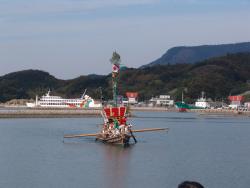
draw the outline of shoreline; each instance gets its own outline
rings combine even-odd
[[[175,108],[171,108],[173,107],[170,108],[164,107],[130,107],[130,110],[133,111],[145,111],[160,112],[177,112],[179,111]]]
[[[2,119],[15,118],[72,118],[93,117],[101,117],[101,108],[83,108],[85,109],[79,108],[30,108],[24,107],[18,106],[20,107],[0,107],[0,118]],[[193,109],[187,111],[190,112],[196,113],[201,116],[211,115],[218,116],[239,116],[250,117],[250,111],[239,111],[235,110],[217,109]],[[137,111],[146,112],[178,112],[178,109],[174,108],[158,107],[130,107],[130,110],[132,113]]]
[[[237,110],[231,109],[192,109],[191,112],[199,113],[197,114],[200,115],[211,115],[224,116],[222,115],[227,116],[246,116],[250,117],[250,111]]]
[[[33,108],[15,107],[10,107],[6,108],[0,108],[0,118],[62,118],[89,117],[94,117],[101,116],[101,110],[99,109],[83,109],[63,108],[57,108],[59,109],[52,108],[54,109],[48,108]]]

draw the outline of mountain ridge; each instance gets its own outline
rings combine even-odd
[[[201,91],[205,91],[207,97],[214,99],[226,98],[230,95],[240,94],[250,90],[250,53],[238,53],[236,54],[229,54],[225,56],[209,59],[198,63],[192,64],[158,65],[151,67],[147,67],[143,69],[128,68],[120,73],[118,88],[119,94],[125,96],[126,91],[135,91],[139,93],[139,100],[147,100],[154,96],[165,94],[171,94],[174,100],[180,100],[182,91],[185,91],[185,99],[189,102],[199,97]],[[38,70],[25,70],[7,74],[0,77],[0,102],[5,102],[12,99],[28,99],[33,98],[37,95],[41,96],[51,89],[53,95],[59,95],[63,97],[75,98],[80,96],[86,88],[87,94],[96,99],[101,99],[100,89],[106,100],[112,98],[112,79],[111,74],[105,75],[94,75],[80,76],[74,79],[66,80],[58,79],[46,72]]]
[[[233,53],[250,52],[250,42],[242,42],[240,43],[222,44],[210,45],[188,46],[179,46],[171,48],[164,53],[161,57],[150,63],[142,66],[140,68],[150,67],[156,65],[172,64],[187,63],[196,63],[210,58],[217,57],[225,55],[229,53]]]

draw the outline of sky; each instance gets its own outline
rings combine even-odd
[[[114,50],[121,55],[122,63],[126,66],[136,68],[149,63],[160,57],[170,48],[176,46],[190,46],[208,44],[223,44],[250,41],[250,0],[0,0],[0,76],[11,72],[29,69],[43,70],[60,79],[72,79],[81,75],[96,74],[105,75],[111,72],[110,59]]]

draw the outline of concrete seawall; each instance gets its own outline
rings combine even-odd
[[[0,118],[68,118],[73,117],[71,118],[78,117],[90,117],[94,116],[97,117],[101,117],[101,110],[103,110],[99,108],[93,109],[65,108],[36,108],[16,107],[4,107],[0,108]],[[235,110],[219,109],[192,109],[194,110],[189,110],[189,112],[194,112],[199,114],[200,115],[206,115],[237,116],[249,116],[250,118],[250,111],[239,111]],[[135,111],[145,111],[166,112],[175,112],[179,111],[175,108],[170,108],[170,109],[162,107],[131,107],[130,110],[133,115],[134,110]]]
[[[237,110],[229,109],[193,109],[190,111],[195,112],[201,115],[232,115],[236,116],[237,115],[250,116],[250,111]]]
[[[101,109],[63,109],[65,108],[60,109],[40,108],[1,108],[0,111],[0,118],[59,118],[77,117],[96,116],[101,116]]]
[[[178,109],[174,108],[169,108],[171,109],[164,107],[130,107],[130,110],[133,111],[163,111],[161,112],[167,111],[171,111],[175,110],[175,111]]]
[[[93,109],[93,108],[89,109],[85,108],[84,109],[80,108],[30,108],[17,106],[15,107],[0,107],[0,118],[62,118],[79,117],[100,116],[101,118],[101,108],[97,108]],[[158,112],[163,111],[161,112],[168,111],[173,111],[173,109],[169,109],[164,107],[131,107],[130,110],[131,112],[136,111],[154,111]]]

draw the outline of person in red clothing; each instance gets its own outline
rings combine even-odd
[[[120,124],[122,125],[126,125],[127,119],[126,117],[122,117],[120,120]]]

